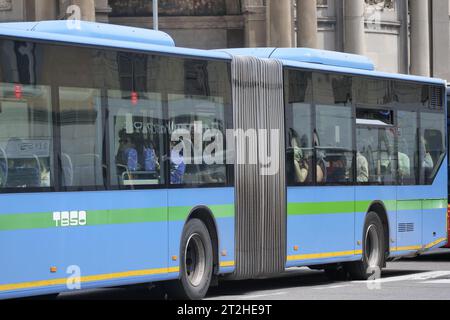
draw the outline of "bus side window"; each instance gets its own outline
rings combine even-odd
[[[4,189],[24,189],[24,193],[29,189],[53,187],[53,139],[52,128],[51,93],[51,87],[5,83],[0,83],[0,187]]]
[[[441,113],[421,112],[420,116],[421,120],[420,154],[421,176],[421,181],[426,184],[430,184],[432,183],[445,156],[445,119],[443,118]]]

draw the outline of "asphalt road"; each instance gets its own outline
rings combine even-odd
[[[301,268],[290,270],[277,279],[244,281],[228,281],[220,282],[219,286],[210,290],[206,299],[217,300],[326,300],[332,299],[357,300],[363,299],[368,300],[398,300],[432,299],[445,300],[450,299],[450,250],[442,249],[439,252],[411,259],[406,259],[388,263],[387,268],[383,270],[382,279],[377,282],[347,281],[330,281],[322,271],[317,271]],[[151,289],[139,287],[131,288],[130,287],[76,292],[62,294],[56,299],[61,300],[147,300],[164,299],[163,295],[157,289]]]

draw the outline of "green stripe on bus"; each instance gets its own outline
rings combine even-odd
[[[86,226],[111,225],[139,223],[158,222],[167,221],[168,209],[170,213],[170,221],[182,221],[186,219],[193,207],[172,207],[168,208],[152,208],[130,209],[106,210],[97,210],[87,211],[87,221]],[[58,227],[53,219],[53,213],[28,213],[26,214],[14,214],[0,215],[0,231],[39,229],[45,229]],[[234,217],[234,205],[215,205],[209,207],[216,218]]]
[[[288,215],[308,215],[331,214],[335,214],[359,212],[367,212],[372,201],[355,201],[357,202],[348,201],[346,202],[322,202],[288,203]],[[438,200],[412,200],[398,201],[394,200],[382,201],[388,211],[420,210],[424,209],[425,210],[447,208],[447,199],[442,199]]]
[[[354,212],[355,204],[354,202],[318,202],[316,203],[288,203],[288,215],[307,215],[328,214],[347,213]]]
[[[417,210],[421,210],[422,208],[422,200],[399,200],[401,201],[397,201],[397,210],[399,211],[412,210],[410,211]]]
[[[117,224],[144,223],[151,222],[161,222],[167,220],[167,210],[164,208],[146,208],[142,209],[131,209],[109,210],[87,211],[87,225],[90,226],[102,225]]]
[[[14,230],[25,229],[43,229],[55,227],[55,223],[53,220],[53,213],[33,213],[31,214],[18,214],[4,215],[0,215],[0,231]]]
[[[159,208],[125,209],[115,210],[98,210],[88,211],[87,226],[109,225],[139,223],[157,222],[170,221],[184,221],[194,207],[182,206],[179,207]],[[347,202],[288,203],[287,207],[288,215],[309,215],[332,214],[363,212],[367,211],[371,201],[345,201]],[[29,213],[25,214],[16,214],[0,215],[0,231],[55,228],[57,223],[53,219],[53,213]],[[443,209],[447,208],[447,199],[441,199],[439,200],[416,200],[396,201],[392,200],[383,202],[388,211],[397,210],[401,211],[410,210],[422,210]],[[216,218],[223,218],[234,217],[235,208],[233,204],[219,205],[208,206]]]
[[[423,203],[423,208],[424,210],[437,209],[446,209],[448,206],[448,200],[446,199],[442,199],[438,200],[424,200]]]
[[[215,218],[223,218],[234,217],[234,211],[235,213],[234,204],[228,205],[215,205],[207,206],[212,212]],[[194,207],[184,206],[178,207],[169,207],[169,221],[175,221],[186,220],[189,214]]]

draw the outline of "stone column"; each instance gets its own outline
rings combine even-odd
[[[432,25],[433,29],[431,33],[433,35],[432,46],[432,65],[430,68],[432,71],[431,76],[438,77],[450,81],[450,46],[449,39],[450,41],[449,14],[449,1],[432,1]]]
[[[244,18],[245,28],[245,47],[262,47],[266,46],[266,9],[262,0],[246,0],[242,2],[242,10]]]
[[[300,47],[317,48],[317,34],[318,30],[317,23],[317,0],[297,0],[297,23],[298,27],[297,34],[297,46]]]
[[[359,54],[365,54],[365,32],[364,9],[364,0],[344,0],[344,17],[345,21],[344,44],[344,48],[345,52]]]
[[[96,16],[95,5],[94,0],[73,0],[69,2],[72,5],[76,5],[80,7],[81,11],[81,20],[90,21],[96,21]]]
[[[109,19],[108,15],[112,12],[112,8],[108,5],[108,0],[95,0],[96,21],[99,22],[107,23]]]
[[[410,0],[410,12],[411,34],[410,52],[411,60],[410,72],[415,75],[428,76],[430,75],[430,45],[429,10],[428,1],[420,0]]]
[[[269,19],[268,36],[268,46],[275,47],[292,47],[293,41],[292,36],[293,32],[292,11],[292,0],[268,0],[268,8],[269,12],[268,15]]]
[[[57,6],[56,0],[37,0],[39,1],[35,1],[35,20],[38,21],[49,20],[53,20],[57,19],[57,14],[56,10]]]

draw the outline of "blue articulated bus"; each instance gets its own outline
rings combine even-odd
[[[438,79],[377,72],[369,59],[356,55],[298,48],[225,49],[212,51],[177,48],[171,38],[163,32],[85,22],[47,21],[43,22],[0,24],[0,257],[0,299],[53,294],[74,290],[161,282],[174,298],[201,299],[219,278],[236,280],[275,276],[292,267],[305,266],[325,270],[331,275],[342,268],[355,279],[367,279],[392,259],[418,254],[447,244],[447,185],[446,82]]]

